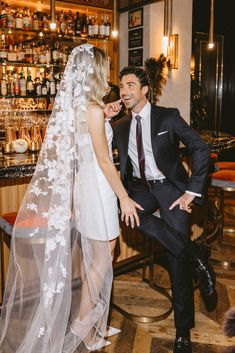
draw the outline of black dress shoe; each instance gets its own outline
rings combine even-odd
[[[190,336],[180,336],[180,335],[176,337],[175,342],[174,349],[173,353],[192,353],[191,343],[190,338]]]
[[[197,243],[198,251],[198,255],[193,258],[194,268],[195,274],[199,284],[199,288],[201,295],[204,300],[205,305],[208,311],[214,310],[217,304],[217,294],[215,286],[216,284],[216,279],[215,274],[213,270],[208,261],[210,256],[211,252],[210,248],[205,244],[201,243]]]

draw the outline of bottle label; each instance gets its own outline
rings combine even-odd
[[[110,26],[108,25],[106,26],[105,27],[105,33],[106,37],[109,37],[110,35]]]
[[[34,19],[33,22],[33,29],[35,30],[39,30],[40,29],[39,26],[39,20],[38,19]]]
[[[105,26],[104,25],[100,25],[100,36],[105,36]]]
[[[42,95],[47,95],[47,86],[43,86],[42,89]]]
[[[16,18],[16,29],[23,29],[23,22],[22,18]]]
[[[56,86],[54,81],[51,81],[50,86],[50,93],[51,95],[55,95],[56,91]]]
[[[34,89],[33,82],[31,81],[27,81],[27,90],[28,92],[32,92]]]
[[[93,34],[96,36],[98,36],[99,31],[99,27],[98,24],[94,24],[96,25],[93,25]]]
[[[39,96],[43,95],[42,94],[41,84],[38,84],[36,87],[36,94]]]
[[[2,96],[6,96],[8,92],[7,91],[7,82],[4,80],[2,80],[1,83],[1,92]]]
[[[59,54],[57,50],[53,50],[52,57],[53,57],[53,61],[57,61],[59,57]]]
[[[7,51],[5,50],[0,50],[0,59],[7,59],[8,55]]]
[[[23,20],[23,25],[24,29],[30,29],[30,18],[28,17],[24,17]]]
[[[25,96],[26,94],[26,81],[23,77],[21,80],[20,78],[20,95]]]

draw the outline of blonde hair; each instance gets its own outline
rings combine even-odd
[[[92,56],[85,51],[83,54],[83,60],[85,60],[86,64],[91,66],[93,70],[89,72],[85,80],[86,85],[89,87],[89,91],[86,94],[87,100],[92,103],[98,104],[102,107],[104,106],[103,99],[104,95],[108,92],[109,88],[108,81],[108,57],[105,52],[101,49],[94,46],[92,49],[94,56]]]
[[[91,86],[91,98],[90,96],[91,101],[97,103],[102,106],[104,105],[103,100],[102,100],[104,96],[108,92],[109,88],[108,81],[108,57],[106,53],[102,50],[100,48],[94,47],[94,55],[95,59],[94,64],[94,75]]]

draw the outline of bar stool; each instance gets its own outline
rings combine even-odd
[[[218,162],[215,165],[216,169],[220,168],[219,170],[211,174],[211,185],[216,191],[215,197],[217,198],[218,205],[221,215],[219,236],[218,243],[215,248],[217,252],[220,252],[227,257],[223,260],[219,260],[213,257],[213,251],[212,254],[211,260],[216,263],[226,268],[229,267],[235,267],[235,259],[228,259],[225,252],[222,247],[226,245],[225,244],[224,233],[231,233],[231,234],[235,233],[235,228],[230,228],[224,227],[224,211],[225,197],[226,193],[235,193],[235,167],[235,163],[231,162]],[[227,167],[230,166],[234,169],[223,169],[223,167]],[[234,246],[235,244],[230,243],[227,247]],[[235,252],[233,248],[231,252]]]
[[[3,298],[3,295],[5,287],[5,272],[4,254],[4,250],[3,248],[5,243],[9,249],[11,240],[13,226],[15,222],[17,216],[17,212],[13,212],[11,213],[7,213],[0,216],[0,243],[1,263],[1,298]]]
[[[134,322],[149,323],[157,322],[163,320],[168,317],[171,313],[173,309],[172,304],[172,298],[167,289],[162,287],[155,282],[154,277],[154,266],[156,258],[161,256],[163,253],[163,247],[155,240],[149,239],[149,244],[148,248],[143,250],[138,254],[130,257],[126,259],[114,264],[114,280],[121,275],[137,269],[142,269],[142,273],[141,276],[142,282],[147,283],[150,288],[155,290],[169,302],[169,307],[163,313],[158,315],[150,316],[146,314],[137,315],[130,312],[122,308],[119,303],[115,302],[112,296],[111,306],[123,315]],[[132,236],[138,235],[142,238],[146,236],[136,230],[126,226],[124,223],[121,223],[122,232],[127,233],[129,232]]]

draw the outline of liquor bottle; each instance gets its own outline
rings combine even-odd
[[[25,49],[23,45],[22,44],[21,42],[18,47],[17,54],[17,61],[21,62],[25,62],[25,56],[26,52],[25,54]]]
[[[32,47],[31,49],[30,45],[27,45],[25,51],[25,62],[28,63],[33,63],[33,58]]]
[[[18,29],[22,30],[23,28],[23,23],[22,10],[17,9],[15,15],[15,28]]]
[[[7,23],[7,12],[6,7],[4,3],[5,2],[1,2],[1,6],[0,19],[0,28],[4,29],[5,27],[6,29]]]
[[[26,96],[27,91],[26,90],[26,82],[24,70],[22,69],[21,73],[20,74],[20,80],[19,78],[20,86],[20,95],[22,96]]]
[[[61,10],[59,20],[58,32],[59,32],[58,34],[62,36],[67,34],[67,30],[66,15],[65,15],[63,10]]]
[[[18,77],[18,73],[16,72],[14,72],[13,76],[13,80],[14,94],[15,96],[19,96],[20,94],[20,83]]]
[[[73,36],[75,34],[74,29],[74,18],[71,10],[70,9],[67,17],[67,34]]]
[[[11,45],[10,43],[9,48],[7,55],[7,58],[9,62],[16,62],[17,60],[17,49],[16,45],[14,48],[12,43]]]
[[[53,74],[52,75],[50,81],[50,93],[49,91],[50,96],[54,96],[56,93],[56,84]]]
[[[35,95],[37,96],[41,96],[42,94],[42,86],[40,80],[40,72],[37,72],[35,80],[34,89],[35,87]]]
[[[5,39],[5,35],[3,33],[1,37],[0,53],[0,62],[6,62],[7,60],[8,55],[6,47]]]
[[[33,30],[37,30],[36,31],[40,30],[40,23],[38,13],[39,12],[35,11],[33,17],[32,24]]]
[[[104,39],[105,37],[105,32],[106,34],[105,27],[104,17],[102,14],[101,21],[99,28],[99,37],[100,39]]]
[[[42,80],[42,88],[41,92],[42,96],[47,96],[48,92],[47,84],[45,74]]]
[[[30,30],[31,28],[31,19],[29,15],[29,11],[27,7],[24,8],[23,17],[23,29],[26,30]]]
[[[46,47],[45,52],[46,63],[49,64],[51,63],[51,50],[49,45],[47,43]]]
[[[86,38],[88,37],[88,33],[87,20],[86,14],[82,14],[82,28],[81,37]]]
[[[49,24],[49,20],[47,14],[44,14],[43,17],[42,24],[42,28],[44,32],[49,32],[50,30]]]
[[[109,16],[106,17],[105,26],[105,37],[106,39],[110,39],[110,30],[111,26],[109,18]]]
[[[60,74],[59,73],[55,74],[55,78],[54,76],[55,80],[56,92],[59,90],[60,86]]]
[[[13,79],[13,75],[11,71],[8,71],[8,94],[12,96],[14,96],[14,86]]]
[[[81,37],[82,28],[82,24],[81,19],[79,13],[80,12],[76,12],[76,17],[74,21],[74,28],[75,36],[80,37]]]
[[[29,96],[33,96],[34,94],[34,84],[31,77],[31,72],[29,71],[27,78],[26,87],[27,95]]]
[[[93,23],[93,36],[94,38],[98,38],[99,34],[99,27],[98,22],[97,15],[95,15]]]
[[[93,28],[92,17],[93,16],[89,15],[88,24],[87,23],[88,33],[88,38],[93,38]]]
[[[4,69],[3,72],[0,86],[1,90],[1,95],[3,96],[7,96],[8,92],[8,84],[5,71]],[[5,67],[4,68],[5,70]]]
[[[35,46],[37,45],[33,46],[32,53],[33,59],[33,63],[36,64],[39,62],[39,53],[37,47]]]
[[[62,54],[62,64],[65,65],[66,65],[66,64],[68,60],[68,55],[69,55],[68,51],[68,47],[64,47]]]
[[[8,6],[7,17],[7,28],[11,29],[15,28],[15,24],[13,10],[12,11],[11,6]]]
[[[53,64],[54,64],[58,65],[59,63],[59,43],[54,41],[53,43],[52,56],[52,60]]]

